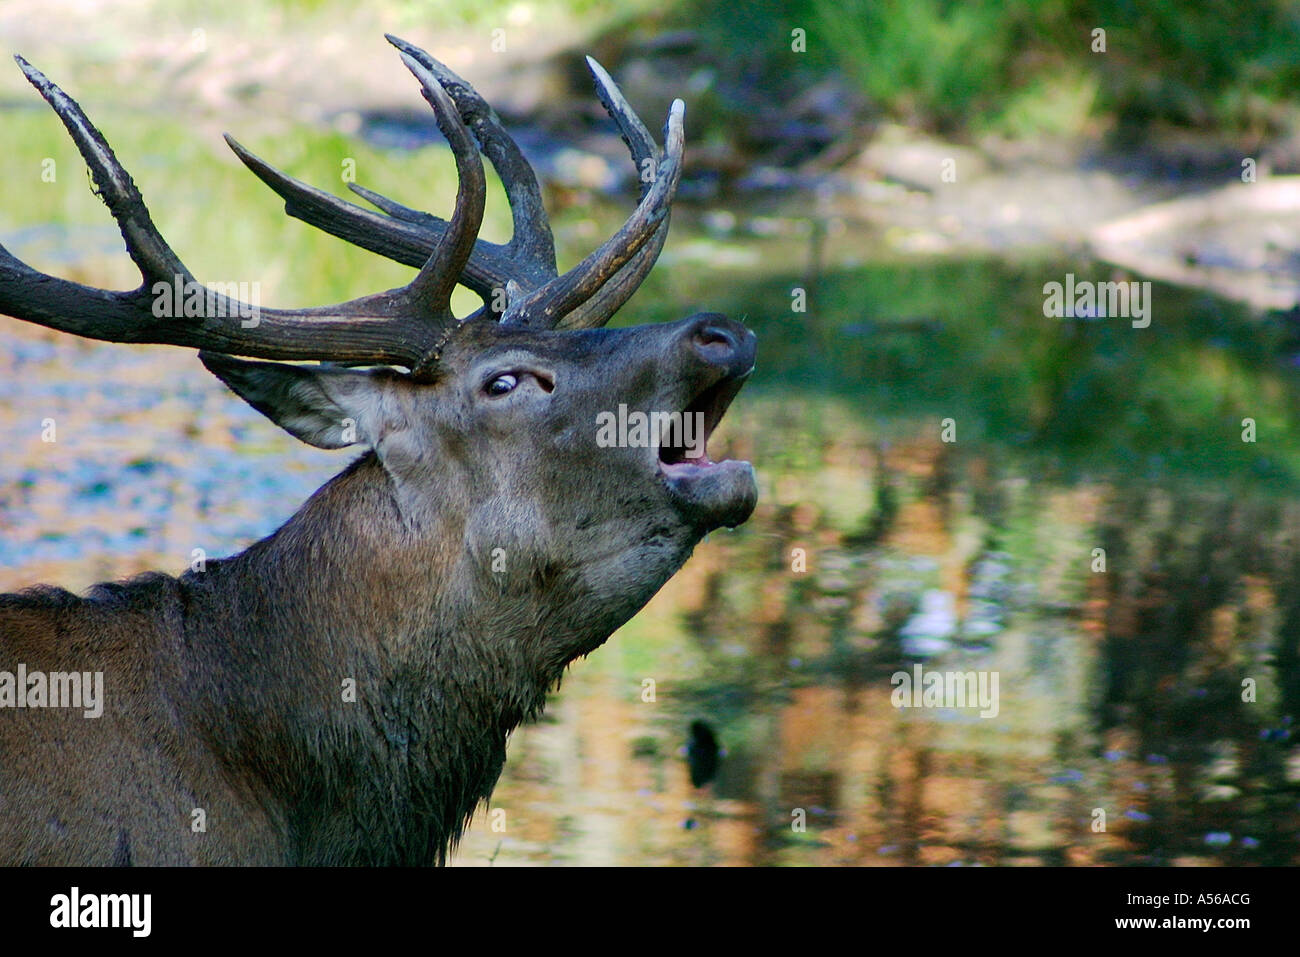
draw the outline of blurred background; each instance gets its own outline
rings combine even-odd
[[[645,611],[569,674],[541,723],[516,731],[492,818],[480,813],[455,864],[1285,864],[1300,861],[1300,430],[1300,104],[1300,3],[1067,2],[596,0],[263,0],[259,2],[4,0],[0,48],[26,57],[82,103],[134,177],[165,236],[201,280],[260,283],[262,305],[325,304],[405,282],[411,272],[296,222],[220,141],[224,130],[285,171],[349,198],[345,178],[444,216],[453,204],[454,169],[415,84],[382,36],[393,31],[442,59],[492,100],[542,176],[564,269],[613,232],[635,200],[632,164],[593,93],[582,55],[596,55],[656,132],[673,97],[686,100],[687,164],[667,247],[655,271],[615,323],[656,322],[708,308],[744,318],[760,336],[759,370],[722,424],[714,450],[753,460],[760,474],[761,504],[745,527],[713,535]],[[227,555],[271,532],[351,457],[299,445],[230,395],[185,350],[90,343],[0,318],[0,591],[51,581],[74,589],[151,569],[181,573],[195,548]],[[37,268],[94,285],[126,289],[139,281],[63,127],[12,65],[0,69],[0,243]],[[999,673],[1000,711],[893,708],[891,674],[924,668]],[[1045,318],[1044,284],[1077,280],[1152,282],[1150,326],[1105,317]],[[509,238],[504,196],[493,180],[484,238]]]

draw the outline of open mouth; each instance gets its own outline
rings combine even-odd
[[[658,432],[657,467],[666,484],[685,512],[703,527],[737,526],[748,518],[755,505],[757,494],[753,468],[748,462],[733,460],[714,461],[709,455],[708,441],[732,401],[748,379],[752,368],[741,375],[727,377],[703,389],[680,412],[666,417]]]
[[[749,372],[742,376],[726,378],[703,390],[680,412],[661,423],[658,448],[660,469],[666,475],[683,474],[686,469],[705,469],[721,465],[709,457],[707,443],[731,403],[748,378]]]

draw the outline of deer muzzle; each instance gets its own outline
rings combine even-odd
[[[752,332],[738,322],[716,314],[703,314],[688,321],[678,342],[688,374],[684,382],[686,401],[676,411],[683,426],[677,434],[661,438],[657,450],[657,467],[678,508],[694,524],[706,531],[721,526],[734,527],[746,521],[756,505],[757,491],[754,469],[749,462],[733,460],[714,461],[709,455],[708,441],[730,404],[754,370],[757,340]]]

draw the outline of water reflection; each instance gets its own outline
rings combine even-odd
[[[589,863],[804,864],[973,864],[1294,863],[1300,763],[1287,716],[1295,709],[1296,513],[1289,505],[1229,502],[1203,492],[1172,493],[1098,483],[1058,489],[1008,473],[987,456],[943,454],[938,442],[918,441],[893,447],[871,471],[896,490],[898,509],[869,545],[840,530],[816,502],[785,503],[773,488],[746,532],[712,539],[644,615],[574,673],[549,724],[517,733],[506,778],[493,801],[512,823],[504,836],[480,826],[466,841],[458,860],[473,864],[490,838],[507,838],[497,862],[554,859]],[[892,706],[890,675],[919,661],[931,669],[996,672],[1001,678],[999,714],[986,720],[974,709],[899,709]],[[683,745],[700,715],[709,716],[725,751],[714,784],[693,789]],[[907,633],[934,595],[945,595],[943,640],[909,654]],[[866,431],[845,435],[827,458],[871,454]],[[791,573],[788,558],[796,547],[809,549],[808,572]],[[1094,572],[1093,547],[1106,549],[1106,572]],[[656,701],[642,700],[645,677],[656,679]],[[1241,700],[1247,677],[1257,685],[1253,702]]]

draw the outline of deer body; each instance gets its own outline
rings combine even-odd
[[[290,179],[236,146],[241,158],[288,200],[287,211],[351,241],[422,267],[409,286],[327,308],[268,312],[253,331],[240,327],[241,304],[225,303],[216,315],[156,323],[146,293],[153,283],[189,274],[157,233],[130,179],[75,102],[19,60],[74,137],[143,275],[141,290],[114,294],[39,274],[0,247],[0,312],[91,337],[201,346],[200,358],[230,389],[296,437],[323,448],[364,447],[364,455],[322,488],[279,530],[242,553],[173,578],[159,573],[93,588],[83,598],[48,586],[0,597],[0,671],[103,673],[102,715],[90,719],[76,708],[0,708],[0,864],[440,864],[503,770],[508,732],[538,713],[568,664],[598,647],[653,596],[709,530],[745,521],[757,495],[749,463],[711,461],[703,444],[754,367],[754,336],[740,324],[711,313],[655,326],[600,328],[647,274],[662,244],[681,159],[680,104],[670,114],[666,150],[628,225],[569,274],[559,275],[535,177],[473,88],[417,48],[393,39],[420,82],[456,155],[461,184],[454,216],[446,222],[358,189],[388,216],[377,216]],[[698,448],[663,430],[648,443],[613,448],[598,438],[597,419],[612,409],[698,417]],[[484,174],[470,132],[501,175],[515,215],[515,239],[503,248],[478,241]],[[653,142],[603,71],[593,65],[602,99],[621,127],[635,158],[654,155]],[[450,292],[459,281],[484,295],[484,309],[464,319],[450,315]],[[304,366],[233,359],[231,353],[269,358],[330,359],[343,365]],[[489,307],[488,294],[503,279],[509,302]]]
[[[104,716],[89,721],[77,710],[15,711],[0,724],[6,758],[39,754],[32,744],[57,737],[59,749],[44,768],[0,766],[0,847],[18,853],[10,863],[156,864],[420,864],[437,862],[479,801],[489,796],[504,763],[506,733],[541,710],[546,692],[561,676],[567,654],[593,651],[670,576],[686,554],[667,546],[638,594],[603,597],[575,567],[540,564],[517,570],[524,580],[547,575],[547,590],[510,586],[516,572],[487,578],[475,530],[467,527],[459,554],[444,547],[446,529],[407,528],[393,502],[391,486],[374,456],[367,456],[324,488],[277,533],[242,554],[176,578],[155,574],[94,589],[85,599],[49,589],[0,598],[0,634],[6,662],[21,661],[31,670],[105,672]],[[192,830],[195,808],[204,811],[205,833]],[[355,680],[355,695],[344,701],[343,681]],[[73,756],[80,773],[71,777],[64,762]]]

